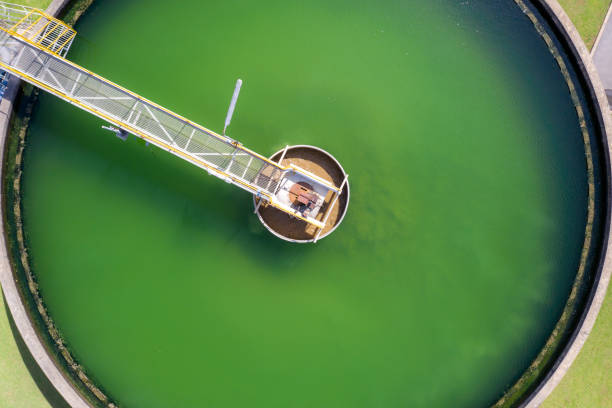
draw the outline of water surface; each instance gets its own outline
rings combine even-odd
[[[335,154],[350,175],[351,203],[343,225],[332,235],[313,246],[280,242],[257,223],[248,194],[132,137],[125,143],[99,128],[102,121],[44,94],[33,120],[25,155],[24,217],[34,268],[51,315],[79,361],[93,378],[124,407],[474,407],[492,404],[535,358],[559,316],[576,272],[584,234],[587,195],[583,140],[566,84],[544,43],[512,0],[458,2],[453,0],[405,1],[215,1],[99,0],[78,23],[79,36],[69,56],[74,61],[213,130],[220,130],[235,80],[239,77],[245,81],[229,135],[266,156],[288,144],[313,144]]]

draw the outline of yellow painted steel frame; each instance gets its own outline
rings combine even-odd
[[[81,102],[39,81],[0,62],[0,67],[6,71],[25,79],[32,84],[53,94],[81,108],[142,138],[153,144],[187,160],[201,167],[219,174],[235,183],[240,185],[253,192],[253,194],[259,194],[266,197],[269,204],[282,211],[317,227],[322,228],[321,223],[315,220],[311,220],[285,208],[277,203],[270,194],[259,191],[249,184],[226,173],[208,164],[182,152],[165,143],[153,138],[134,128],[101,112],[94,108],[81,103]],[[204,130],[221,139],[222,137],[211,131],[182,117],[127,90],[59,56],[56,56],[66,61],[76,68],[84,71],[143,100]],[[44,51],[47,51],[47,49],[15,33],[0,27],[0,29],[18,37]],[[272,164],[276,164],[268,159],[248,149],[244,148],[241,145],[236,147],[261,158]],[[284,167],[276,166],[284,170]]]
[[[76,31],[70,26],[39,9],[34,8],[9,29],[0,28],[10,34],[18,37],[31,44],[62,58],[59,54],[66,44],[76,36]],[[44,17],[47,21],[34,35],[33,38],[35,38],[54,22],[56,27],[52,27],[40,40],[35,41],[17,32],[19,28],[27,19],[34,15],[40,16],[32,23],[28,25],[24,32],[28,32],[32,28]],[[67,30],[73,32],[66,41],[55,51],[53,51],[53,46]],[[49,46],[45,46],[43,42],[50,34],[58,29],[61,30],[57,38]]]
[[[74,31],[73,32],[59,47],[58,50],[62,50],[68,43],[76,37],[77,33],[78,32]],[[59,37],[58,38],[59,40]]]
[[[48,37],[54,32],[59,29],[62,29],[62,33],[63,31],[63,26],[57,25],[56,23],[56,25],[48,30],[45,35],[44,34],[38,42],[37,40],[37,43],[44,46],[43,44],[44,40]],[[44,47],[47,48],[50,50],[52,49],[50,45],[49,47]]]
[[[37,42],[35,42],[11,29],[9,30],[0,27],[0,29],[5,31],[12,35],[16,36],[34,46],[45,51],[49,51],[73,66],[107,83],[112,86],[125,92],[141,100],[174,116],[179,119],[199,128],[222,141],[227,142],[227,139],[213,131],[191,121],[143,97],[88,70],[66,59]],[[294,166],[283,166],[252,150],[247,148],[238,142],[235,142],[235,147],[249,154],[257,157],[282,171],[294,171],[312,179],[312,175],[307,173],[298,167]],[[315,180],[332,190],[338,191],[338,187],[318,177]],[[46,17],[67,27],[69,27],[61,21],[47,15],[39,10],[35,9],[36,11],[41,13]]]
[[[35,33],[33,37],[35,38],[43,32],[51,23],[51,21],[47,21],[46,24],[45,24]],[[23,35],[22,38],[25,38]]]
[[[37,24],[44,16],[42,15],[40,15],[38,19],[37,19],[24,30],[25,31],[27,32]]]

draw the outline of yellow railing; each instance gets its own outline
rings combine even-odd
[[[151,136],[123,121],[108,115],[92,106],[84,103],[70,95],[44,83],[0,61],[0,67],[67,101],[156,145],[199,166],[226,178],[252,192],[266,198],[270,205],[293,216],[317,227],[322,228],[321,222],[316,220],[308,219],[295,212],[291,211],[276,203],[272,195],[234,176],[172,146],[157,138]],[[157,108],[178,119],[189,124],[226,143],[228,139],[220,135],[134,93],[64,58],[52,49],[53,42],[46,46],[44,44],[45,36],[39,40],[35,40],[44,30],[39,28],[33,39],[21,34],[19,26],[28,24],[25,28],[31,30],[41,23],[40,17],[36,19],[32,18],[34,12],[30,12],[10,29],[0,28],[0,29],[42,51],[51,53],[74,68],[94,77],[114,88],[120,90],[145,103]],[[243,146],[238,141],[231,144],[238,150],[258,158],[281,171],[294,171],[302,174],[313,179],[313,175],[294,166],[283,166]],[[337,192],[339,188],[317,176],[316,181]],[[66,25],[60,22],[63,27],[71,30],[73,39],[77,33]],[[36,12],[47,18],[43,11],[36,10]]]
[[[62,57],[62,50],[76,37],[76,31],[71,27],[60,20],[53,17],[38,9],[33,8],[18,21],[9,28],[4,30],[25,40],[32,44],[38,45],[47,51]]]

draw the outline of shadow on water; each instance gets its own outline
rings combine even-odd
[[[206,175],[204,170],[186,164],[182,161],[152,147],[146,148],[144,142],[134,139],[120,151],[122,157],[120,166],[126,174],[137,176],[141,183],[145,181],[151,190],[164,191],[161,196],[168,199],[163,208],[170,214],[174,213],[178,214],[187,207],[185,218],[187,223],[184,227],[197,228],[206,228],[214,224],[226,246],[236,244],[260,264],[269,266],[261,269],[269,272],[283,270],[307,256],[315,247],[311,244],[297,244],[284,241],[271,234],[261,223],[254,212],[253,196],[232,185],[227,185],[215,177]],[[130,194],[132,184],[124,184],[126,194]],[[129,160],[139,156],[142,160]]]
[[[302,262],[310,256],[315,248],[315,244],[309,243],[294,243],[285,241],[275,236],[264,228],[253,211],[252,207],[245,207],[243,211],[243,224],[249,231],[245,234],[237,234],[240,240],[240,247],[244,249],[252,259],[256,259],[258,264],[269,266],[260,269],[260,271],[279,273],[285,273],[290,270],[290,267]]]
[[[27,169],[35,148],[69,155],[75,166],[80,166],[94,185],[98,184],[113,189],[118,194],[110,204],[130,208],[141,206],[142,210],[181,220],[183,232],[181,239],[202,238],[206,235],[203,231],[213,230],[221,246],[234,249],[239,248],[255,263],[268,266],[264,268],[267,272],[285,270],[298,263],[313,252],[314,246],[285,242],[274,236],[263,227],[253,212],[253,202],[250,194],[213,176],[208,175],[205,171],[142,141],[134,136],[125,141],[121,141],[111,134],[99,128],[99,121],[83,113],[75,114],[70,106],[55,101],[48,95],[42,95],[33,115],[34,119],[28,137],[28,147],[24,154],[24,165]],[[75,126],[86,131],[66,132],[59,124],[77,120]],[[57,109],[54,115],[39,107],[52,105]],[[50,142],[53,138],[61,147],[56,152]],[[31,198],[27,195],[28,189],[24,187],[24,202]]]
[[[70,406],[57,391],[47,378],[38,365],[29,351],[19,333],[11,314],[5,299],[3,299],[4,307],[4,311],[7,315],[13,337],[16,343],[22,359],[29,372],[30,375],[45,398],[53,408],[70,408]]]

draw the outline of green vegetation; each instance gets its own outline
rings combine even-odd
[[[609,0],[559,0],[559,1],[578,29],[588,48],[591,49],[593,46],[611,1]]]
[[[585,345],[567,374],[549,398],[542,404],[542,408],[580,408],[584,407],[597,408],[612,407],[612,396],[610,392],[612,385],[612,344],[610,340],[612,336],[612,296],[608,295],[601,310],[593,330]]]
[[[9,321],[8,311],[5,307],[0,315],[0,350],[2,350],[2,357],[0,361],[0,406],[7,407],[32,407],[41,408],[50,406],[38,389],[36,384],[31,376],[19,351],[16,340],[11,333],[12,331],[12,326]]]
[[[61,19],[68,24],[72,26],[75,24],[80,17],[87,9],[93,2],[95,0],[75,0],[71,2],[71,5],[68,10],[66,10]]]
[[[2,350],[2,357],[0,361],[0,407],[25,408],[68,408],[68,404],[63,400],[48,381],[31,356],[21,338],[12,336],[18,332],[5,306],[0,314],[0,350]],[[0,291],[0,300],[4,300]]]
[[[24,5],[41,9],[46,9],[51,2],[53,0],[18,0],[20,1],[15,1],[15,3],[23,4]]]

